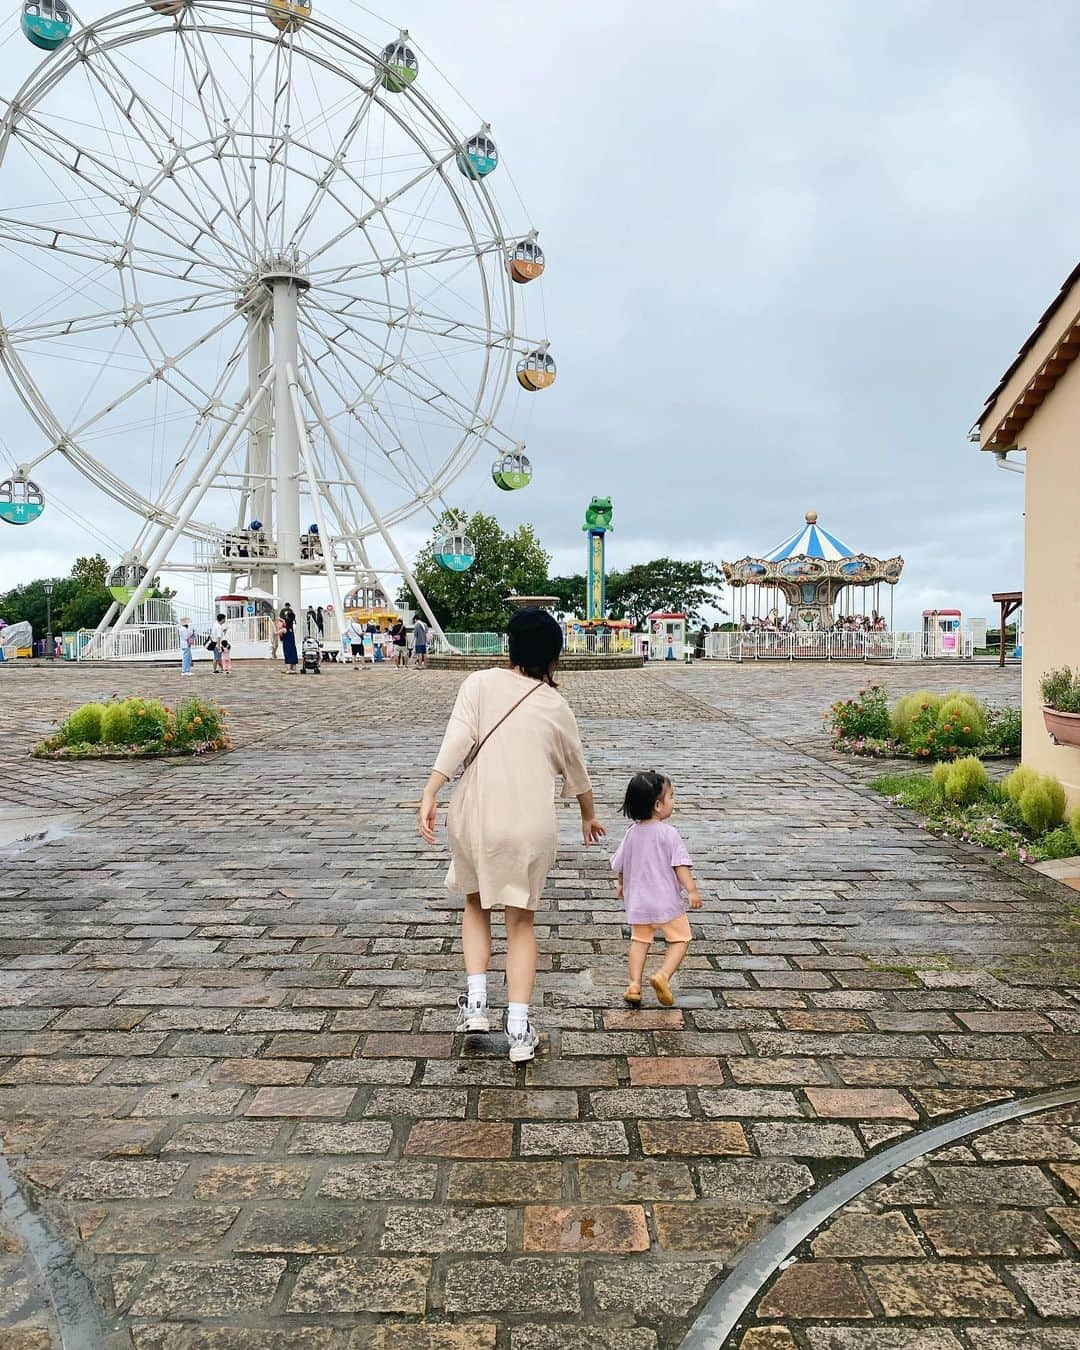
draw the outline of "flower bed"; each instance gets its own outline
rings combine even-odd
[[[836,701],[824,714],[835,750],[871,758],[910,758],[923,761],[950,760],[975,753],[980,758],[1013,758],[1020,753],[1021,714],[1018,708],[990,708],[972,695],[959,691],[942,696],[926,690],[900,697],[890,708],[885,687],[876,684],[860,689],[856,697]]]
[[[1063,823],[1065,794],[1057,780],[1021,766],[999,783],[991,782],[979,760],[971,757],[937,765],[932,774],[887,775],[874,781],[871,786],[894,802],[917,812],[931,831],[995,850],[1001,857],[1027,863],[1067,857],[1080,853],[1080,807],[1073,813],[1069,826]]]
[[[91,759],[123,759],[203,755],[231,748],[225,711],[221,706],[199,697],[185,698],[173,710],[156,700],[134,697],[84,704],[72,712],[51,736],[35,745],[30,752],[33,757],[70,760]]]

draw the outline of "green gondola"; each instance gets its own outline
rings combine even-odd
[[[55,51],[70,35],[72,28],[71,17],[64,0],[23,0],[20,24],[23,33],[32,44],[45,51]]]
[[[380,54],[380,60],[386,68],[379,76],[380,83],[388,92],[401,93],[416,80],[419,72],[418,58],[415,53],[407,44],[408,32],[403,30],[396,41],[387,45]]]
[[[500,489],[508,491],[523,489],[528,486],[532,479],[532,470],[530,460],[521,452],[511,452],[502,456],[494,462],[492,469],[492,479]]]
[[[461,172],[467,177],[477,180],[489,175],[498,165],[498,149],[486,129],[468,139],[463,149],[457,156],[457,164]]]

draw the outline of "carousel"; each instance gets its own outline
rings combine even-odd
[[[745,557],[735,562],[721,562],[724,575],[740,602],[736,616],[738,620],[769,617],[780,622],[787,621],[796,631],[826,631],[832,629],[843,614],[856,611],[882,619],[882,586],[888,586],[889,626],[891,630],[894,592],[905,562],[901,556],[882,559],[853,550],[819,525],[816,511],[807,511],[803,527],[763,557]],[[863,593],[856,599],[846,594],[857,589]]]

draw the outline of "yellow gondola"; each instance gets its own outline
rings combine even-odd
[[[519,360],[516,370],[517,379],[522,388],[531,392],[542,390],[553,384],[556,378],[556,365],[554,359],[543,349],[530,352]]]
[[[545,258],[542,250],[538,244],[534,233],[512,246],[508,254],[508,269],[511,279],[518,284],[525,284],[541,275],[545,268]]]
[[[150,8],[156,13],[167,16],[175,16],[182,12],[189,0],[146,0]]]
[[[311,15],[312,5],[301,0],[269,0],[266,9],[267,16],[277,29],[283,32],[290,32],[298,30]]]

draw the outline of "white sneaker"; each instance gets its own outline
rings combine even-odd
[[[457,1000],[458,1018],[455,1027],[455,1033],[486,1033],[490,1031],[490,1021],[486,1003],[470,1002],[466,994],[461,994]]]
[[[512,1063],[519,1063],[533,1060],[539,1040],[539,1035],[530,1021],[522,1031],[515,1032],[509,1035],[509,1058]]]

